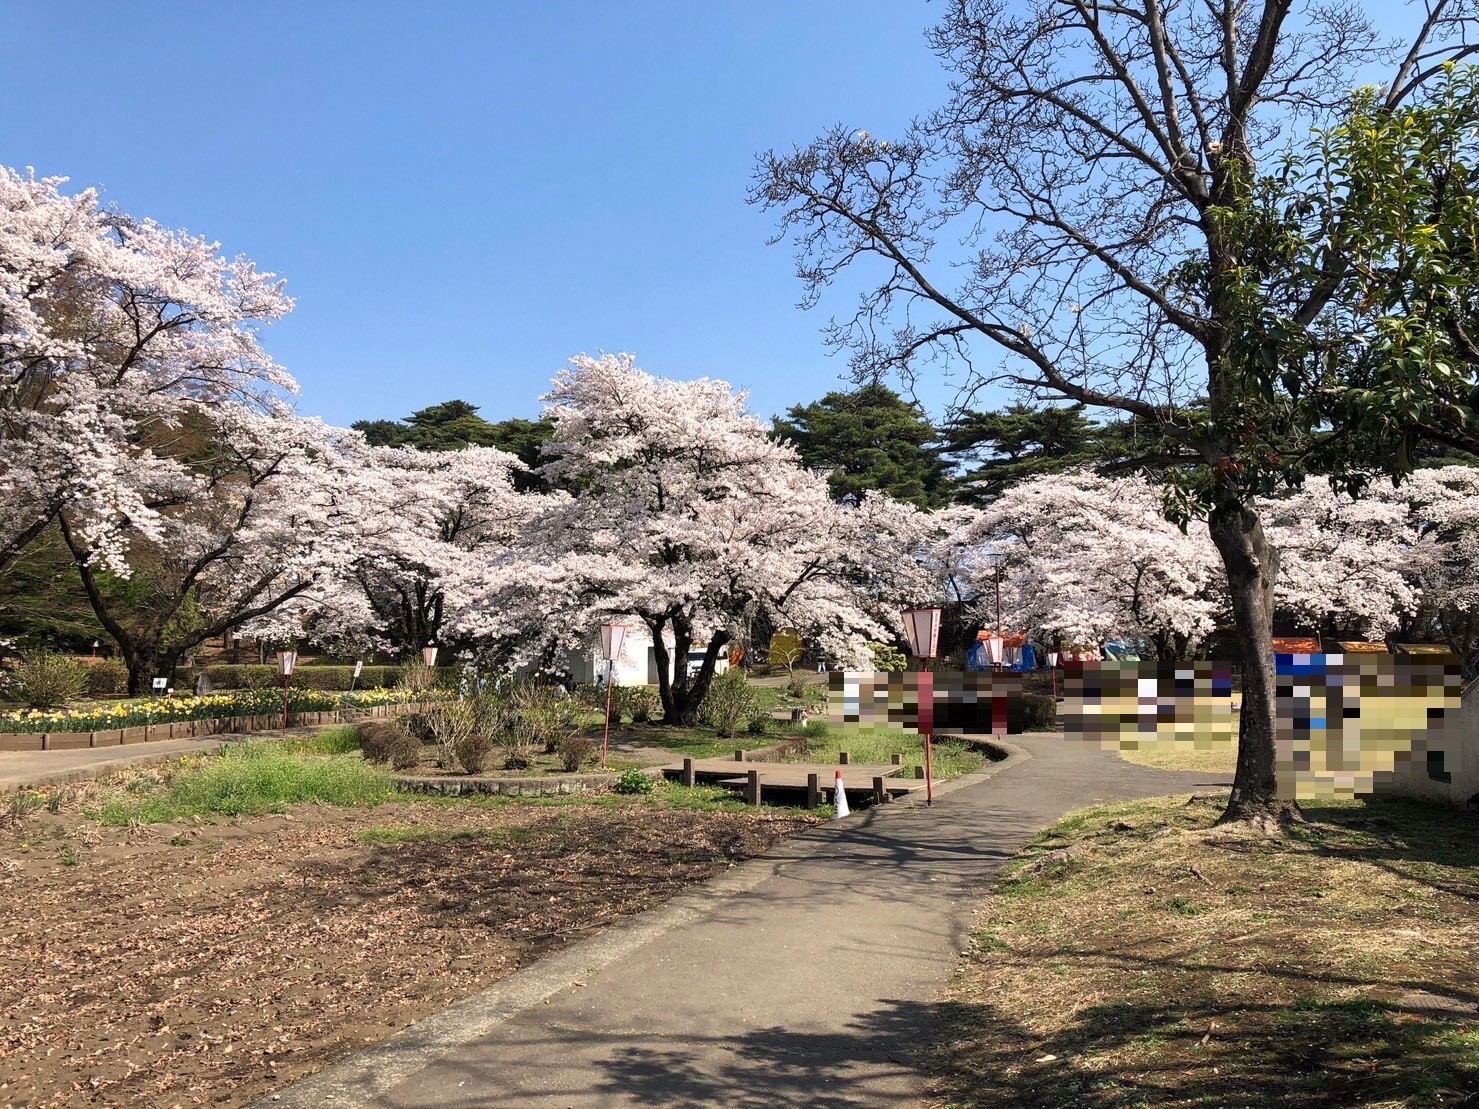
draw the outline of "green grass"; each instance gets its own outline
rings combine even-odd
[[[628,724],[618,730],[613,726],[612,741],[633,741],[649,746],[664,748],[694,758],[722,757],[740,749],[748,750],[776,743],[787,737],[776,733],[752,734],[744,730],[729,738],[720,738],[712,728],[700,726],[692,728],[668,727],[657,724]]]
[[[549,808],[613,808],[627,806],[641,806],[658,810],[683,810],[705,812],[756,812],[735,793],[722,787],[701,785],[690,788],[668,781],[657,781],[651,794],[579,793],[526,797],[480,794],[451,797],[416,794],[402,795],[400,799],[420,804],[443,807],[482,807],[527,806]],[[834,814],[833,806],[821,805],[810,813],[829,820]],[[807,811],[795,806],[779,806],[763,805],[763,811],[792,812]]]
[[[374,805],[390,799],[395,793],[394,781],[386,771],[365,762],[356,754],[319,755],[290,750],[295,741],[286,743],[259,742],[228,748],[216,757],[187,763],[157,786],[132,790],[104,801],[95,814],[105,824],[159,823],[197,815],[254,815],[282,811],[288,803],[319,802],[337,805]]]
[[[322,728],[316,735],[303,739],[291,739],[275,741],[278,748],[285,753],[298,754],[334,755],[360,751],[359,729],[355,725]]]
[[[686,787],[673,782],[659,782],[655,791],[645,799],[651,807],[659,809],[672,809],[693,811],[756,812],[732,791],[718,786],[697,785],[693,787]],[[834,813],[832,805],[823,805],[809,812],[824,819],[830,819]],[[792,812],[799,810],[794,806],[776,806],[764,805],[762,809]]]
[[[915,776],[914,766],[924,766],[924,748],[922,737],[893,728],[838,728],[834,726],[826,736],[812,740],[806,754],[792,756],[788,761],[819,763],[836,763],[842,750],[848,751],[851,764],[868,765],[889,765],[893,753],[902,755],[902,769],[898,776],[908,778]],[[932,745],[933,774],[936,780],[949,780],[979,768],[986,760],[982,754],[955,740],[937,738]]]
[[[1389,1109],[1472,1102],[1479,1091],[1479,1029],[1462,1017],[1433,1016],[1403,1001],[1416,988],[1460,1003],[1473,998],[1472,935],[1479,912],[1479,854],[1471,815],[1409,802],[1373,798],[1303,804],[1306,820],[1272,835],[1253,829],[1215,826],[1223,801],[1180,795],[1081,810],[1042,833],[1003,871],[982,903],[980,930],[950,988],[936,1059],[941,1098],[949,1105],[1091,1106],[1100,1109],[1146,1105],[1310,1109],[1350,1105]]]

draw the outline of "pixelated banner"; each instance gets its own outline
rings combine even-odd
[[[1281,795],[1301,799],[1348,797],[1373,792],[1375,775],[1390,774],[1398,763],[1424,757],[1428,740],[1440,734],[1450,716],[1456,716],[1461,704],[1462,674],[1457,661],[1421,661],[1381,654],[1283,654],[1275,655],[1279,726],[1277,752]]]
[[[1058,710],[1066,737],[1095,742],[1110,750],[1158,749],[1219,750],[1236,741],[1238,719],[1233,708],[1231,664],[1219,662],[1089,661],[1064,663],[1064,699]]]
[[[1376,775],[1390,774],[1399,762],[1425,757],[1426,742],[1460,706],[1461,672],[1456,662],[1417,661],[1385,654],[1279,654],[1275,656],[1278,731],[1276,753],[1281,797],[1305,800],[1373,793]],[[1069,663],[1064,669],[1064,700],[1059,713],[1066,735],[1114,750],[1214,750],[1235,748],[1238,730],[1237,701],[1232,692],[1230,663],[1108,662]]]
[[[1025,712],[1022,697],[1022,674],[1005,671],[995,672],[954,671],[935,673],[848,672],[831,674],[829,715],[846,723],[949,735],[1019,733],[1024,730]]]

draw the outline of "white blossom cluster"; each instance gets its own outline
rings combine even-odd
[[[1220,560],[1203,524],[1193,521],[1184,532],[1165,519],[1161,490],[1142,477],[1109,478],[1085,471],[1024,480],[985,509],[951,509],[946,528],[930,549],[934,569],[987,627],[994,623],[996,571],[1000,565],[1003,621],[1010,628],[1082,645],[1124,639],[1182,657],[1231,622]],[[1449,466],[1418,471],[1399,486],[1375,481],[1360,499],[1336,492],[1316,477],[1293,495],[1258,502],[1264,528],[1280,557],[1275,596],[1279,614],[1308,634],[1331,624],[1349,634],[1381,639],[1423,615],[1456,626],[1479,611],[1479,468]]]
[[[210,243],[102,208],[91,191],[65,196],[60,181],[0,169],[0,568],[50,529],[70,548],[95,611],[139,672],[209,637],[235,634],[359,647],[414,649],[435,638],[514,664],[587,643],[595,625],[616,619],[646,624],[657,650],[719,649],[759,625],[795,628],[834,665],[867,666],[869,641],[897,639],[900,608],[950,598],[966,602],[986,627],[994,624],[997,569],[1006,626],[1084,644],[1131,638],[1182,655],[1228,624],[1225,577],[1204,525],[1182,531],[1165,520],[1160,490],[1144,480],[1072,473],[1023,481],[986,508],[924,513],[875,492],[853,506],[832,501],[825,481],[746,409],[746,396],[720,380],[664,380],[640,370],[629,355],[577,356],[555,378],[544,403],[556,431],[539,472],[553,492],[518,492],[513,479],[524,464],[493,447],[444,452],[370,447],[360,434],[295,416],[288,402],[297,385],[260,347],[259,330],[292,309],[281,281]],[[1445,466],[1352,501],[1313,479],[1301,493],[1258,506],[1281,560],[1276,603],[1296,623],[1332,622],[1376,636],[1421,617],[1445,629],[1479,628],[1479,470]],[[117,582],[134,577],[142,602],[120,617]]]

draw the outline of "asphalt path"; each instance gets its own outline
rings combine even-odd
[[[796,839],[605,933],[567,949],[259,1104],[264,1107],[373,1106],[379,1109],[657,1107],[724,1106],[745,1109],[913,1106],[922,1096],[925,1058],[938,999],[970,938],[972,915],[993,873],[1039,831],[1074,809],[1113,801],[1216,789],[1231,781],[1226,775],[1156,771],[1125,762],[1110,752],[1056,736],[1012,736],[1012,756],[938,790],[933,808],[912,800],[872,808]]]

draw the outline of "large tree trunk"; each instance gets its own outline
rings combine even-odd
[[[1240,499],[1222,502],[1209,516],[1209,533],[1224,562],[1234,620],[1238,661],[1243,681],[1237,764],[1232,795],[1222,821],[1285,821],[1299,818],[1294,799],[1278,797],[1276,765],[1277,708],[1272,637],[1275,586],[1279,561],[1278,552],[1267,540],[1256,512]]]
[[[717,632],[710,641],[700,668],[690,679],[688,672],[688,656],[692,643],[691,623],[681,615],[670,618],[675,641],[671,656],[661,635],[668,618],[647,621],[654,643],[654,654],[658,672],[659,694],[663,709],[663,724],[691,728],[697,724],[701,705],[714,676],[718,655],[729,640],[729,632]]]
[[[130,697],[148,696],[152,691],[152,684],[155,677],[169,677],[163,670],[159,644],[134,641],[120,647],[128,669],[128,679],[127,692]]]

